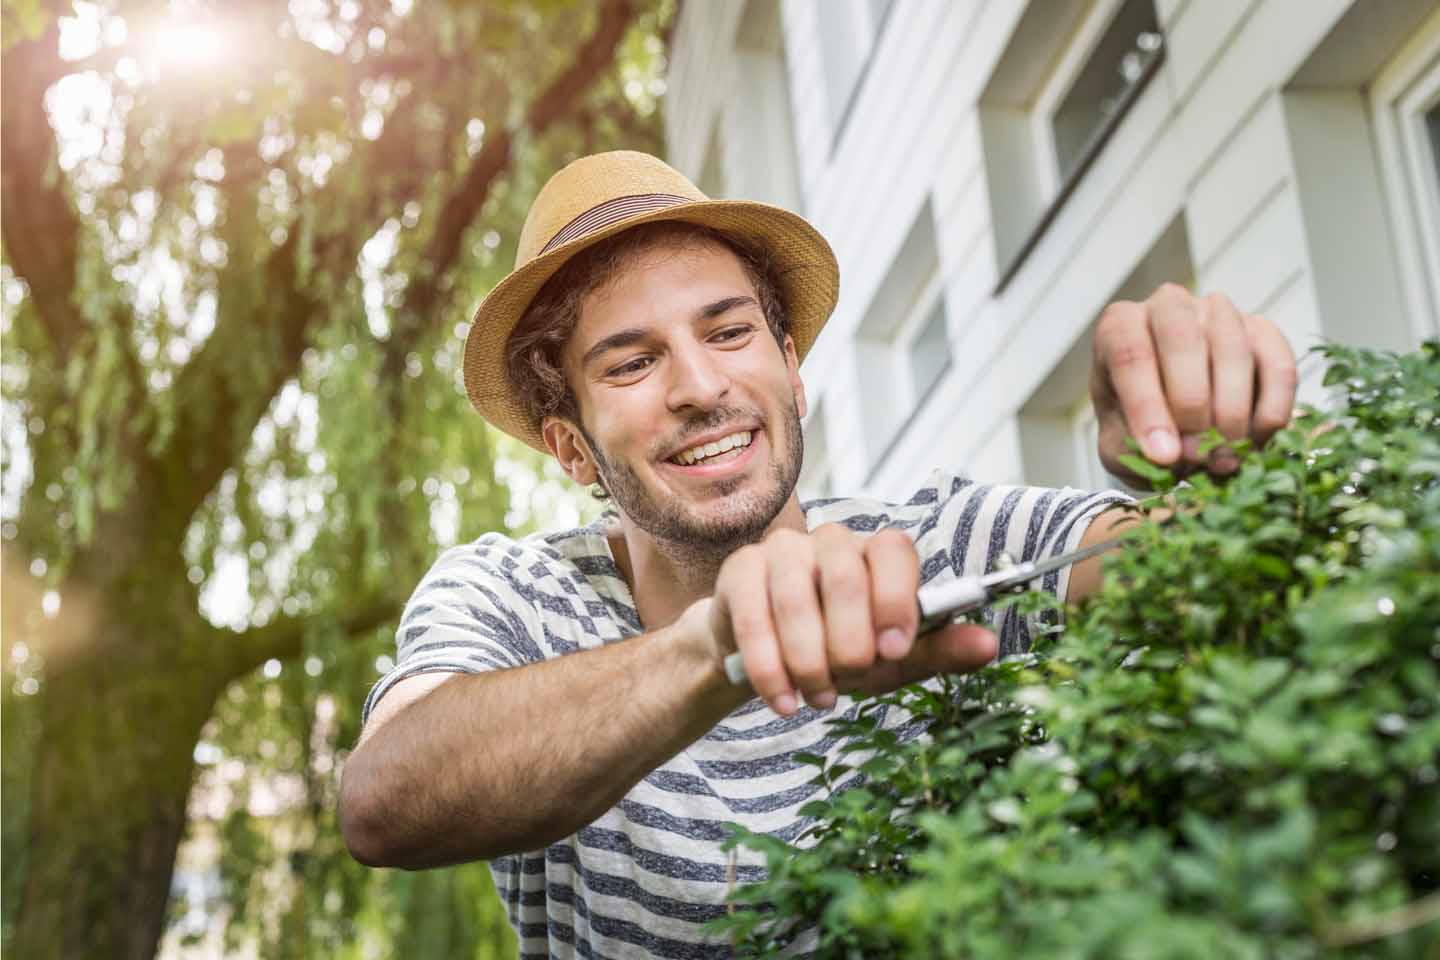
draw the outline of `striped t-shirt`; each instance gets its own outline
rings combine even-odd
[[[577,833],[542,850],[492,860],[492,873],[518,935],[521,957],[728,957],[730,947],[700,927],[723,912],[731,875],[741,885],[764,877],[763,857],[742,847],[733,862],[720,848],[731,822],[793,842],[808,825],[797,812],[814,795],[813,768],[794,761],[797,752],[834,756],[843,744],[824,722],[832,716],[856,716],[856,703],[842,695],[831,712],[803,708],[782,719],[757,698],[740,707],[696,742],[637,783],[616,806]],[[364,718],[397,680],[421,673],[498,671],[625,640],[644,632],[629,589],[610,553],[603,520],[587,527],[515,540],[494,533],[445,551],[415,590],[398,626],[398,665],[375,685],[364,706]],[[889,526],[905,531],[918,545],[923,583],[992,570],[1003,552],[1021,562],[1074,549],[1097,512],[1129,498],[1119,493],[984,485],[937,471],[905,504],[846,498],[803,504],[808,528],[837,521],[865,536]],[[1008,610],[998,626],[1002,656],[1029,648],[1026,619]],[[905,740],[921,732],[900,710],[890,710],[881,721]],[[1038,586],[1063,598],[1069,570],[1047,574]]]

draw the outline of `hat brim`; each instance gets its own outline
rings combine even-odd
[[[513,330],[541,288],[571,257],[607,238],[645,223],[680,221],[710,228],[768,252],[791,324],[790,332],[800,359],[804,357],[837,303],[839,287],[838,265],[829,244],[805,219],[783,208],[752,201],[708,200],[682,203],[629,218],[556,247],[519,268],[495,286],[478,307],[465,343],[464,380],[471,405],[491,424],[542,452],[548,452],[540,432],[519,402],[507,373],[506,344]]]

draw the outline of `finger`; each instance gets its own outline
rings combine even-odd
[[[1260,316],[1245,315],[1242,321],[1248,335],[1256,367],[1255,376],[1258,383],[1258,393],[1251,419],[1252,434],[1257,448],[1263,446],[1274,433],[1289,423],[1295,400],[1298,378],[1295,356],[1286,338],[1274,324]]]
[[[712,623],[723,645],[726,631],[744,660],[745,670],[753,690],[777,713],[788,716],[799,706],[793,683],[786,670],[768,599],[767,568],[765,554],[757,547],[746,547],[732,554],[721,571],[712,608]]]
[[[1169,465],[1179,457],[1180,444],[1175,424],[1166,401],[1155,349],[1145,307],[1133,302],[1118,302],[1107,307],[1097,328],[1094,345],[1097,411],[1105,397],[1113,396],[1123,414],[1127,430],[1139,443],[1146,458],[1158,464]]]
[[[918,623],[919,558],[913,540],[900,530],[889,529],[878,532],[865,542],[865,557],[869,576],[868,589],[879,656],[889,660],[898,660],[907,655],[911,647]]]
[[[874,695],[892,692],[905,684],[902,661],[879,660],[868,671],[857,677],[848,685],[841,688],[848,691],[853,690],[859,694]]]
[[[1232,441],[1250,437],[1250,416],[1253,404],[1254,364],[1248,336],[1240,314],[1228,299],[1220,295],[1212,295],[1206,299],[1209,315],[1207,330],[1211,360],[1212,399],[1211,405],[1215,426],[1226,439]],[[1223,447],[1211,452],[1209,466],[1217,472],[1230,473],[1239,465],[1232,449]]]
[[[875,638],[869,594],[869,575],[860,538],[839,524],[828,524],[813,532],[826,638],[826,651],[830,672],[837,679],[848,674],[857,674],[869,669],[875,658]]]
[[[981,626],[970,624],[953,624],[919,638],[911,654],[901,664],[902,683],[910,683],[939,674],[972,672],[992,662],[998,654],[998,640],[993,631]]]
[[[816,561],[813,542],[809,536],[790,531],[781,531],[767,540],[768,595],[770,609],[787,673],[812,706],[824,708],[834,704],[835,692],[826,654],[825,633],[816,573]]]
[[[1167,283],[1147,303],[1151,310],[1151,322],[1164,385],[1165,400],[1181,435],[1184,459],[1197,463],[1200,437],[1211,425],[1211,396],[1209,348],[1205,320],[1195,299],[1185,289]]]

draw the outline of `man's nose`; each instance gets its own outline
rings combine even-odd
[[[711,350],[702,343],[689,343],[672,350],[667,404],[674,411],[688,407],[710,409],[723,402],[731,386],[730,378]]]

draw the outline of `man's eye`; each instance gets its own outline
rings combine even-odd
[[[752,331],[751,325],[739,325],[719,330],[711,339],[722,341],[728,341],[738,339]]]
[[[608,372],[607,376],[619,376],[632,375],[643,371],[652,359],[650,358],[641,356],[614,368]]]

